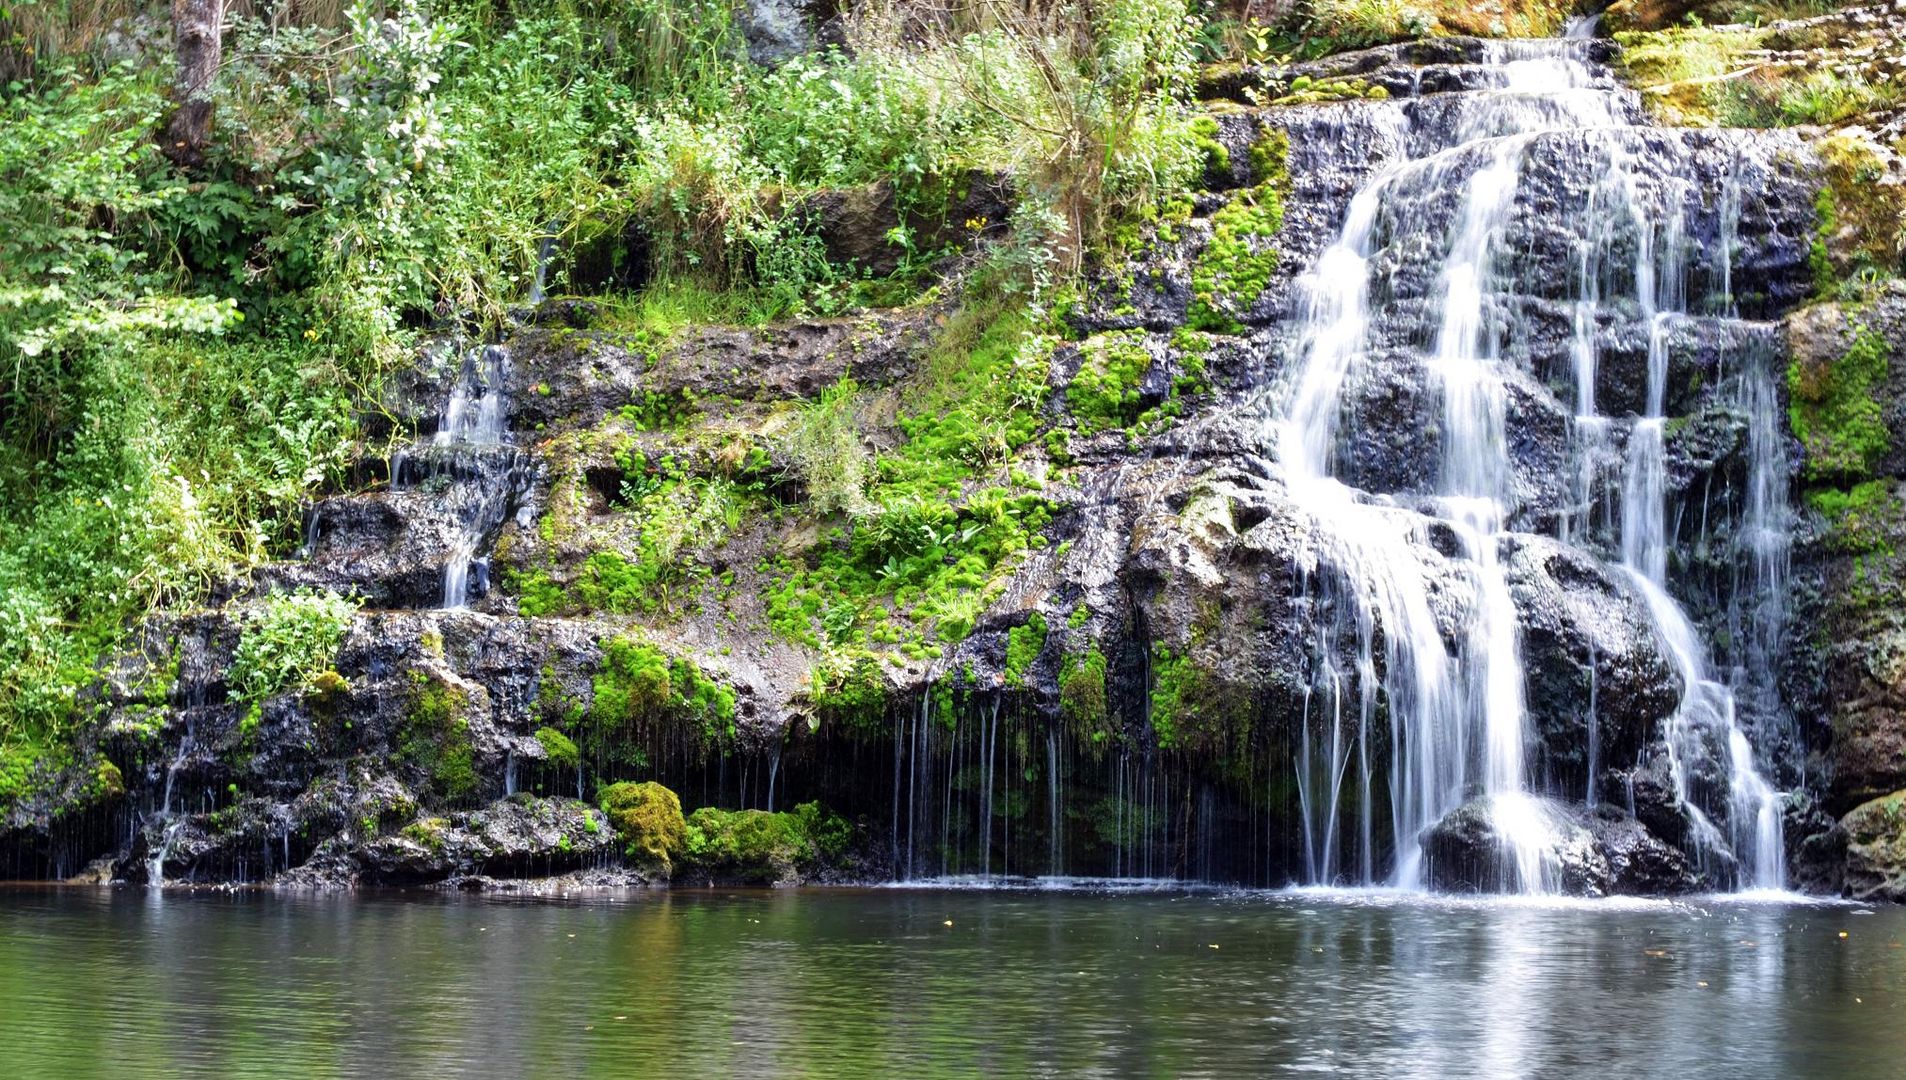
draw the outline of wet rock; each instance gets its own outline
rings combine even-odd
[[[747,0],[735,8],[734,19],[747,44],[748,58],[757,65],[774,66],[826,45],[843,45],[844,39],[837,3],[833,0]],[[647,47],[646,43],[631,43],[632,47]]]
[[[513,339],[509,394],[514,428],[544,438],[555,431],[594,428],[625,407],[655,399],[680,404],[692,420],[698,399],[718,399],[727,409],[813,397],[848,376],[867,389],[891,385],[910,370],[933,328],[935,312],[917,310],[753,328],[697,327],[659,345],[604,331],[523,334]]]
[[[1651,896],[1676,895],[1696,891],[1703,884],[1681,850],[1663,841],[1637,820],[1605,803],[1581,816],[1581,820],[1591,833],[1609,868],[1609,894]]]
[[[1497,814],[1507,812],[1526,817],[1533,826],[1542,829],[1543,888],[1577,896],[1603,896],[1609,892],[1612,871],[1592,832],[1559,804],[1523,795],[1512,800],[1483,798],[1470,801],[1437,822],[1422,839],[1427,883],[1436,890],[1452,892],[1515,892],[1520,880],[1510,845],[1498,823]]]
[[[616,851],[615,832],[603,812],[573,799],[518,795],[476,810],[419,819],[391,833],[366,841],[355,853],[360,881],[373,884],[412,885],[444,880],[458,874],[518,878],[568,873],[611,858]]]
[[[1862,900],[1906,901],[1906,791],[1899,791],[1861,804],[1842,818],[1840,823],[1845,833],[1846,857],[1844,885],[1847,895]]]
[[[1605,782],[1600,772],[1614,762],[1632,762],[1681,700],[1680,678],[1663,654],[1645,606],[1615,574],[1585,553],[1544,537],[1516,536],[1506,557],[1505,574],[1518,612],[1526,677],[1525,702],[1542,772],[1572,791],[1600,790]],[[1589,776],[1591,755],[1598,775]]]
[[[1791,887],[1803,893],[1832,896],[1840,895],[1844,892],[1847,863],[1848,833],[1816,800],[1805,794],[1789,795],[1784,823],[1785,845],[1788,856],[1788,879]]]

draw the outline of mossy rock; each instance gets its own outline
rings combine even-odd
[[[814,803],[804,803],[789,812],[776,813],[759,810],[724,810],[705,806],[689,816],[687,824],[687,863],[714,880],[743,884],[772,885],[798,882],[825,864],[839,860],[845,854],[852,828],[842,819]]]
[[[546,758],[551,764],[568,768],[576,768],[580,761],[580,752],[575,742],[561,732],[549,727],[541,727],[533,734],[543,750]]]
[[[472,706],[469,686],[433,670],[417,669],[410,672],[403,727],[399,742],[399,760],[422,769],[427,775],[430,790],[440,801],[464,802],[476,794],[480,785],[469,722]]]
[[[675,862],[687,849],[687,829],[679,798],[672,790],[656,782],[619,782],[600,793],[600,805],[624,842],[626,857],[639,868],[666,876],[672,874]]]

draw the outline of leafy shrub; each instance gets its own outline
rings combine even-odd
[[[843,379],[804,407],[784,439],[784,448],[807,486],[809,503],[815,513],[823,516],[838,512],[865,513],[870,507],[866,494],[869,470],[869,456],[859,434],[856,418],[858,386],[850,379]]]
[[[227,676],[233,699],[241,703],[255,703],[280,692],[302,688],[331,666],[359,603],[330,592],[302,589],[295,592],[272,595],[260,609],[248,615]]]

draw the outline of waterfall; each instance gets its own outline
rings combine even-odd
[[[1557,518],[1561,539],[1580,546],[1596,533],[1597,506],[1619,507],[1601,526],[1617,530],[1621,570],[1645,605],[1685,689],[1666,741],[1677,760],[1693,737],[1718,734],[1727,751],[1729,836],[1722,836],[1676,763],[1676,787],[1704,851],[1731,852],[1744,883],[1778,886],[1781,863],[1777,794],[1758,771],[1752,744],[1736,721],[1732,689],[1709,676],[1706,646],[1667,588],[1669,527],[1665,402],[1671,334],[1687,315],[1685,185],[1644,182],[1634,138],[1641,116],[1635,97],[1586,60],[1589,30],[1577,22],[1566,40],[1485,43],[1481,88],[1450,93],[1454,110],[1394,105],[1376,119],[1401,156],[1377,168],[1351,197],[1339,234],[1298,279],[1300,361],[1267,420],[1289,495],[1314,525],[1300,585],[1333,615],[1320,621],[1295,767],[1305,873],[1312,883],[1378,884],[1371,786],[1387,766],[1391,884],[1413,889],[1426,884],[1422,837],[1464,802],[1481,798],[1501,852],[1502,890],[1541,893],[1559,888],[1558,821],[1529,776],[1530,749],[1518,616],[1503,564],[1522,502],[1508,449],[1507,400],[1521,374],[1502,352],[1512,315],[1500,301],[1509,252],[1502,241],[1527,187],[1525,168],[1548,136],[1565,135],[1607,164],[1586,187],[1586,214],[1568,223],[1577,293],[1567,304],[1575,391],[1570,482],[1577,505]],[[1377,490],[1340,458],[1344,419],[1365,368],[1419,361],[1441,399],[1439,429],[1426,442],[1439,456],[1430,489]],[[1755,464],[1747,514],[1757,596],[1775,595],[1784,579],[1785,496],[1775,396],[1761,365],[1744,383],[1752,405]],[[1647,333],[1646,413],[1624,424],[1602,413],[1596,398],[1602,363],[1596,338],[1603,311],[1636,312]],[[1757,667],[1769,668],[1782,623],[1777,601],[1755,605]],[[1404,276],[1410,259],[1433,258],[1428,290]],[[1589,805],[1603,754],[1591,715]],[[1372,760],[1371,743],[1387,734],[1389,761]]]
[[[438,429],[428,442],[400,452],[392,458],[392,484],[396,490],[422,490],[439,500],[452,525],[443,568],[440,606],[448,610],[466,608],[472,594],[487,591],[489,565],[480,552],[488,538],[501,526],[527,481],[528,458],[508,441],[506,388],[510,361],[509,351],[501,345],[486,345],[462,351]]]

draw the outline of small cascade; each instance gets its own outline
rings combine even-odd
[[[1677,210],[1650,213],[1631,182],[1620,188],[1624,204],[1611,208],[1628,215],[1638,238],[1631,275],[1635,302],[1648,331],[1644,414],[1630,423],[1621,494],[1620,562],[1647,606],[1685,688],[1680,706],[1669,721],[1666,742],[1676,795],[1692,822],[1697,857],[1709,873],[1748,887],[1779,889],[1785,880],[1778,794],[1762,775],[1747,736],[1739,725],[1734,687],[1712,677],[1707,649],[1686,613],[1668,592],[1669,546],[1672,540],[1667,493],[1666,411],[1670,331],[1690,318],[1685,272],[1689,259],[1683,219]],[[1744,527],[1758,572],[1764,565],[1761,552],[1785,552],[1784,459],[1777,433],[1769,364],[1771,348],[1735,348],[1732,359],[1747,366],[1739,378],[1750,421],[1749,496]],[[1737,173],[1731,171],[1718,208],[1721,224],[1720,289],[1730,340],[1754,337],[1738,326],[1731,290],[1732,245],[1739,209]],[[1690,762],[1704,753],[1709,739],[1720,742],[1728,778],[1724,804],[1729,836],[1714,825],[1716,801],[1695,791]],[[1784,576],[1768,565],[1738,597],[1784,594]],[[1592,387],[1578,387],[1578,394],[1592,407]],[[1771,671],[1771,650],[1756,658]],[[1576,342],[1577,349],[1593,352],[1593,340]]]
[[[176,837],[187,821],[183,813],[174,809],[175,788],[178,776],[195,747],[195,734],[193,721],[188,714],[185,732],[172,761],[167,764],[159,808],[146,821],[145,826],[149,834],[154,827],[161,828],[159,844],[147,857],[147,885],[151,888],[162,888],[165,883],[164,866]]]
[[[548,270],[558,246],[561,232],[561,221],[550,221],[544,227],[538,239],[531,285],[526,302],[532,307],[542,304],[547,298],[546,291]]]
[[[437,502],[452,525],[443,565],[441,607],[452,610],[467,607],[470,597],[488,592],[488,561],[480,553],[520,499],[528,481],[529,457],[508,442],[506,392],[510,358],[506,347],[491,345],[464,350],[437,430],[429,441],[398,452],[392,462],[392,489],[423,492]]]

